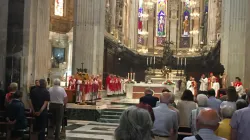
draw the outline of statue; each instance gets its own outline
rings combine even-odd
[[[161,71],[165,78],[167,75],[167,79],[171,78],[169,77],[169,73],[171,73],[171,69],[166,66],[165,65]]]
[[[185,20],[183,22],[183,36],[187,36],[188,38],[189,34],[189,19],[188,18],[190,17],[186,16],[185,15]]]

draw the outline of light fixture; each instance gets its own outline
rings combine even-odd
[[[144,30],[143,31],[139,31],[138,34],[146,38],[148,37],[148,32]]]
[[[197,1],[193,0],[189,2],[190,7],[193,7],[194,8],[198,6],[199,5]]]
[[[147,21],[149,16],[148,14],[141,14],[141,17],[142,21]]]
[[[199,17],[201,15],[199,13],[195,12],[194,12],[189,15],[193,18]]]
[[[190,34],[193,35],[199,34],[199,31],[197,30],[192,30],[191,29]]]

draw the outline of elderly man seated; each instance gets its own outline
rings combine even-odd
[[[222,121],[221,121],[219,126],[217,130],[215,131],[216,135],[227,139],[230,140],[231,138],[231,129],[230,124],[231,118],[233,114],[235,111],[235,109],[229,106],[223,106],[225,107],[221,108],[221,113]]]
[[[154,125],[152,131],[154,136],[154,140],[168,140],[172,138],[176,137],[176,133],[178,129],[178,127],[177,112],[172,110],[168,107],[169,102],[171,99],[171,95],[173,95],[169,92],[163,92],[160,98],[160,103],[158,107],[154,108],[153,109],[155,117],[155,120]]]
[[[184,138],[183,140],[227,140],[224,138],[222,138],[215,135],[214,131],[218,128],[220,119],[218,113],[217,115],[217,111],[209,108],[205,108],[200,111],[198,115],[196,124],[198,132],[197,135],[189,137]]]
[[[190,120],[191,118],[190,123],[190,127],[193,134],[194,135],[198,134],[197,133],[196,127],[196,123],[197,115],[199,114],[200,110],[205,109],[203,108],[207,107],[208,96],[207,98],[207,96],[203,94],[199,94],[197,97],[197,101],[198,107],[197,109],[192,110]]]

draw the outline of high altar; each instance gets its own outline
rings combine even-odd
[[[167,88],[169,90],[173,93],[175,93],[176,87],[175,83],[177,83],[177,79],[175,78],[173,72],[172,74],[171,70],[166,67],[165,68],[161,70],[159,69],[152,69],[150,68],[144,72],[146,73],[145,81],[147,81],[147,83],[142,82],[140,83],[129,83],[125,85],[126,94],[126,98],[131,99],[138,99],[143,96],[144,96],[144,93],[145,89],[149,88],[153,90],[154,92],[154,96],[159,97],[160,97],[161,94],[163,89]]]

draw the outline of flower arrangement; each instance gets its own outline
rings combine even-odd
[[[165,85],[175,85],[175,83],[173,82],[174,81],[168,80],[162,83]]]
[[[135,81],[134,81],[130,79],[127,79],[129,80],[124,83],[129,84],[135,84]]]

